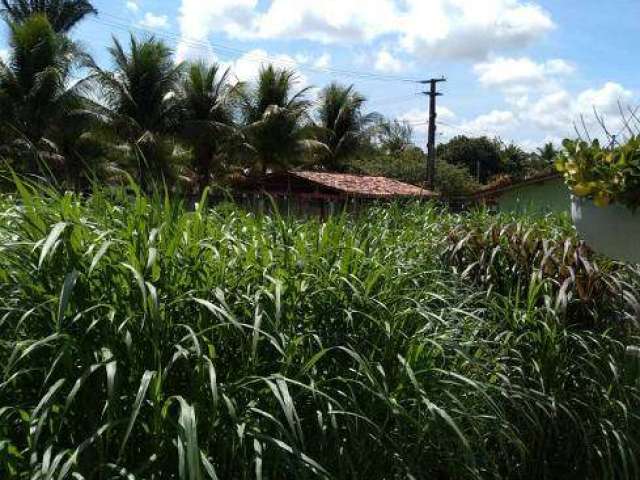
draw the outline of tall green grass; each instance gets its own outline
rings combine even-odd
[[[255,215],[230,206],[188,211],[177,201],[142,196],[135,190],[103,190],[86,199],[19,182],[19,194],[0,199],[0,478],[17,479],[423,479],[639,479],[640,338],[635,337],[633,295],[639,275],[629,269],[605,274],[622,286],[619,310],[607,308],[596,323],[572,318],[560,304],[554,278],[534,274],[510,288],[475,281],[459,269],[474,251],[451,257],[452,232],[513,221],[484,214],[454,216],[432,206],[376,208],[358,218],[334,217],[325,222]],[[565,222],[529,219],[534,234],[559,242],[572,235]],[[583,316],[594,315],[594,308],[581,310]]]

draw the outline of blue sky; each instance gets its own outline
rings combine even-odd
[[[112,35],[125,38],[129,29],[141,35],[152,31],[175,47],[177,59],[203,58],[228,64],[241,80],[251,81],[261,63],[268,61],[299,68],[301,85],[322,86],[333,80],[355,85],[369,100],[369,108],[393,118],[405,119],[413,124],[417,143],[426,142],[426,98],[419,95],[420,86],[407,80],[445,75],[449,81],[442,86],[439,123],[440,142],[456,134],[499,136],[532,149],[546,141],[556,141],[573,133],[573,123],[582,115],[593,134],[600,133],[593,114],[594,106],[606,119],[612,133],[623,130],[617,102],[634,107],[640,103],[640,83],[637,48],[640,38],[640,2],[634,0],[277,0],[95,0],[100,16],[87,20],[72,32],[101,63],[108,65],[106,50]],[[0,51],[6,50],[6,31],[1,32]]]

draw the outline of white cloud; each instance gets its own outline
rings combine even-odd
[[[7,62],[9,59],[9,51],[6,49],[0,49],[0,60],[4,61],[2,62]]]
[[[370,40],[382,34],[393,31],[393,26],[390,21],[398,15],[398,11],[393,0],[324,0],[320,2],[313,0],[272,0],[267,9],[254,15],[253,21],[246,27],[237,31],[239,35],[262,38],[303,38],[324,43],[331,43],[343,41],[359,41]]]
[[[156,15],[151,12],[147,12],[144,17],[139,23],[139,25],[148,28],[152,29],[161,28],[166,28],[169,22],[167,15]]]
[[[179,9],[179,22],[181,37],[177,50],[177,58],[181,61],[186,59],[202,57],[205,50],[210,57],[212,51],[207,39],[210,33],[217,31],[225,31],[229,33],[238,29],[240,24],[249,20],[253,14],[253,10],[257,5],[258,0],[181,0],[181,5]]]
[[[514,112],[502,110],[494,110],[490,112],[479,116],[458,126],[458,130],[463,134],[495,136],[512,128],[517,125],[519,121]]]
[[[128,10],[132,12],[137,12],[141,9],[140,8],[138,4],[137,1],[133,0],[129,0],[131,1],[127,1],[125,5]]]
[[[401,43],[407,50],[416,54],[444,58],[485,59],[490,52],[525,47],[555,27],[549,13],[534,3],[517,0],[436,0],[428,2],[423,0],[406,0],[407,8],[400,17],[398,25],[401,36]]]
[[[538,128],[546,132],[562,136],[573,134],[573,123],[580,123],[582,129],[582,119],[592,135],[597,136],[603,133],[594,112],[594,108],[604,120],[608,129],[616,132],[622,129],[623,123],[619,110],[619,103],[625,105],[634,100],[634,93],[617,83],[608,82],[601,87],[588,89],[577,94],[572,94],[565,90],[560,90],[543,96],[522,113],[522,117],[530,121]]]
[[[605,85],[598,89],[588,89],[579,94],[577,101],[577,107],[579,111],[584,112],[590,111],[594,108],[600,113],[605,114],[618,113],[618,102],[624,104],[629,102],[633,96],[633,92],[625,88],[620,84],[608,81]]]
[[[270,54],[266,51],[262,49],[255,49],[246,53],[234,61],[226,64],[231,68],[231,73],[238,81],[245,82],[250,82],[255,80],[260,68],[268,64],[272,63],[277,67],[293,69],[302,64],[292,56],[284,54]],[[304,75],[297,72],[297,87],[300,89],[309,85],[309,79]]]
[[[457,135],[497,137],[518,125],[520,121],[515,112],[503,110],[494,110],[486,114],[482,114],[470,120],[459,119],[453,111],[445,106],[438,105],[437,131],[441,137],[439,141],[444,141]],[[428,114],[427,110],[413,109],[398,117],[398,118],[409,123],[422,141],[428,133]]]
[[[211,32],[221,31],[232,37],[243,38],[275,39],[279,38],[304,39],[324,43],[365,43],[384,36],[394,41],[397,46],[422,58],[427,57],[485,59],[489,53],[526,46],[555,27],[550,14],[536,4],[523,0],[325,0],[272,0],[263,8],[258,8],[262,3],[257,0],[182,0],[180,22],[183,39],[205,40]]]
[[[192,40],[204,40],[211,32],[221,30],[228,30],[232,31],[238,28],[240,24],[250,20],[254,9],[257,5],[258,0],[181,0],[179,21],[182,37]]]
[[[512,107],[518,109],[523,109],[530,104],[530,96],[528,92],[517,89],[509,90],[505,97],[505,101]]]
[[[474,66],[474,71],[478,76],[480,82],[483,86],[490,87],[496,86],[506,88],[521,87],[525,87],[533,85],[540,85],[556,77],[568,75],[574,72],[574,67],[564,60],[560,59],[555,59],[540,63],[539,64],[527,57],[515,58],[498,57],[490,61],[479,63]]]
[[[330,67],[331,63],[331,56],[330,54],[325,52],[313,62],[313,66],[314,68],[323,69]]]
[[[575,66],[566,61],[562,59],[554,59],[546,62],[545,67],[547,74],[554,75],[569,75],[575,72]]]
[[[438,125],[439,141],[444,141],[456,135],[500,137],[507,141],[514,141],[528,150],[532,150],[544,143],[551,141],[559,146],[561,139],[576,136],[574,125],[578,126],[579,131],[584,135],[582,119],[590,136],[607,141],[606,135],[595,116],[594,107],[603,119],[610,134],[626,135],[625,126],[619,111],[619,102],[624,106],[634,105],[640,102],[640,95],[615,82],[608,82],[596,87],[577,91],[561,87],[551,91],[534,90],[520,98],[520,102],[513,101],[508,108],[495,109],[471,119],[458,116],[444,106],[438,106]],[[421,142],[426,137],[428,129],[428,114],[426,110],[413,109],[398,117],[411,123]]]
[[[558,91],[545,95],[532,104],[527,109],[523,109],[522,115],[535,126],[540,129],[547,132],[565,132],[571,125],[575,110],[572,104],[573,99],[567,91],[563,90]]]
[[[240,82],[254,81],[262,65],[268,63],[265,57],[268,57],[268,53],[264,50],[260,49],[255,49],[243,55],[234,61],[230,63],[232,75]]]
[[[455,132],[476,135],[501,136],[508,140],[513,140],[527,148],[550,141],[557,143],[563,138],[576,136],[574,124],[583,136],[585,126],[589,136],[607,141],[606,135],[594,113],[594,107],[603,120],[609,133],[614,134],[625,133],[624,124],[619,111],[618,102],[627,106],[638,99],[636,94],[618,83],[608,82],[600,87],[587,89],[579,92],[574,92],[561,88],[539,95],[532,99],[528,97],[521,105],[512,104],[513,111],[494,111],[463,123],[457,127]],[[541,139],[537,143],[534,139]]]
[[[406,68],[404,63],[396,56],[391,53],[384,47],[378,54],[374,66],[376,70],[383,72],[388,72],[397,73],[402,71]]]

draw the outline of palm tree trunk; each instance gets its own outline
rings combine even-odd
[[[209,185],[211,173],[211,166],[213,154],[210,148],[206,145],[199,145],[196,149],[195,156],[196,154],[196,165],[198,177],[198,188],[199,194],[203,193],[205,189]]]

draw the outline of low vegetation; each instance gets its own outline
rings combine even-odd
[[[492,217],[482,212],[454,216],[431,204],[374,209],[356,218],[334,217],[325,222],[256,215],[227,204],[208,209],[204,200],[192,211],[160,195],[145,197],[136,187],[99,191],[86,198],[20,182],[17,194],[0,197],[0,250],[0,476],[4,479],[185,479],[272,478],[631,479],[640,477],[640,340],[637,335],[639,271],[598,260],[574,239],[571,228],[562,219]],[[586,298],[581,294],[590,275],[596,286]]]
[[[234,204],[210,204],[208,189],[240,177],[298,168],[386,175],[422,185],[426,154],[414,144],[411,125],[366,112],[366,99],[351,86],[330,84],[313,100],[292,71],[265,64],[253,83],[241,83],[217,64],[176,64],[171,48],[155,38],[115,40],[110,50],[111,68],[95,63],[69,35],[83,18],[97,13],[89,0],[0,0],[10,39],[9,59],[0,63],[0,159],[13,170],[0,195],[0,474],[2,480],[404,479],[640,479],[640,338],[638,334],[640,269],[599,258],[579,241],[567,218],[495,215],[481,211],[456,215],[432,203],[387,205],[324,220],[292,218],[246,211]],[[500,174],[513,179],[548,170],[557,154],[552,144],[533,154],[493,139],[458,137],[439,147],[438,188],[445,194],[471,193]],[[573,189],[602,203],[628,198],[615,173],[636,160],[623,152],[607,153],[595,179],[581,173],[582,160],[591,165],[591,146],[576,143],[577,168],[569,157],[561,164]]]

